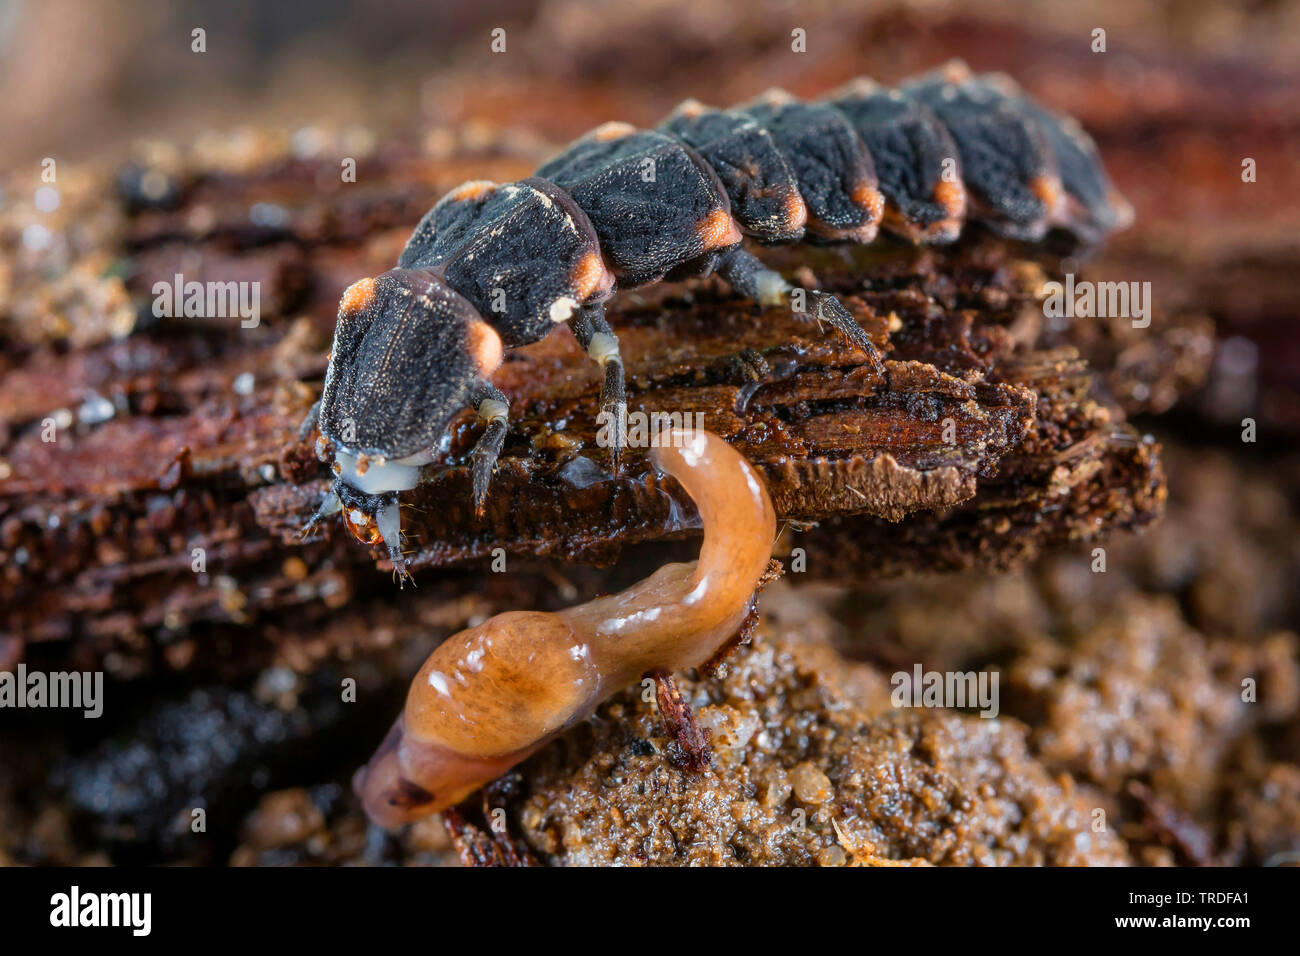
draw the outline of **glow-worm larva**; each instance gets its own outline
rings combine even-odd
[[[809,103],[776,90],[728,110],[686,101],[654,131],[609,122],[573,143],[525,180],[504,185],[475,179],[450,192],[424,216],[392,271],[356,282],[343,295],[322,399],[303,424],[302,436],[319,424],[318,456],[331,461],[335,480],[307,528],[336,513],[365,544],[386,543],[395,572],[406,577],[398,495],[417,486],[421,468],[439,458],[452,418],[470,404],[486,425],[471,454],[473,502],[480,512],[508,430],[509,397],[490,382],[506,351],[543,339],[563,323],[604,373],[600,412],[616,422],[626,413],[625,374],[617,334],[605,318],[605,301],[617,290],[714,272],[738,294],[765,306],[788,305],[852,343],[879,372],[883,358],[851,312],[829,292],[796,288],[741,245],[744,236],[759,244],[872,242],[882,228],[911,243],[953,242],[969,219],[1007,237],[1038,243],[1054,230],[1087,247],[1130,222],[1132,210],[1112,186],[1094,144],[1077,122],[1043,108],[1002,74],[976,74],[957,61],[891,89],[862,78]],[[624,435],[616,428],[608,449],[616,474]]]
[[[368,765],[357,773],[354,785],[373,821],[391,827],[454,805],[587,716],[603,700],[648,672],[696,667],[708,662],[742,625],[769,560],[775,532],[775,514],[763,481],[752,465],[722,439],[706,431],[663,432],[651,458],[656,467],[677,479],[695,502],[703,523],[704,539],[697,562],[668,564],[627,590],[554,613],[530,611],[506,612],[450,637],[429,656],[414,679],[402,714]]]

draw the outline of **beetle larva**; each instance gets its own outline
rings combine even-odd
[[[912,243],[951,242],[969,219],[1009,238],[1036,241],[1055,228],[1091,245],[1128,223],[1132,212],[1111,185],[1093,143],[1074,121],[1043,109],[1002,75],[974,75],[961,64],[951,64],[891,89],[860,79],[812,103],[774,90],[734,109],[718,111],[688,100],[653,131],[610,122],[579,139],[528,179],[514,183],[469,182],[447,194],[420,221],[393,270],[352,284],[341,300],[333,349],[321,399],[304,424],[303,438],[319,423],[318,455],[331,463],[337,480],[307,527],[340,510],[348,527],[364,543],[386,542],[395,571],[404,576],[398,497],[443,447],[451,418],[470,405],[487,425],[471,454],[474,503],[481,510],[506,433],[509,400],[490,380],[506,350],[538,341],[564,323],[605,374],[599,405],[604,422],[625,421],[624,372],[617,336],[605,319],[604,304],[615,290],[716,271],[737,293],[767,306],[788,303],[797,290],[741,245],[745,235],[761,244],[871,242],[881,229]],[[849,312],[833,296],[802,289],[808,317],[829,326],[876,364],[880,355]],[[624,429],[615,426],[610,452],[617,471]]]

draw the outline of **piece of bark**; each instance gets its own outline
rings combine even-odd
[[[5,433],[0,508],[2,629],[32,641],[131,634],[146,643],[203,624],[243,624],[320,602],[335,607],[381,586],[384,563],[331,522],[306,543],[297,534],[325,488],[324,470],[293,436],[323,373],[336,290],[394,253],[389,238],[373,250],[315,221],[335,202],[267,159],[271,172],[201,178],[203,186],[181,191],[174,210],[134,212],[125,249],[152,277],[171,270],[179,231],[229,189],[239,207],[266,185],[289,213],[272,235],[209,226],[188,238],[198,255],[265,278],[269,302],[296,303],[297,322],[272,312],[257,329],[162,320],[129,338],[64,351],[29,343],[19,372],[0,385]],[[1115,407],[1086,396],[1100,385],[1067,345],[1039,350],[1025,317],[1038,309],[1043,268],[989,237],[974,236],[951,250],[914,250],[886,243],[846,253],[790,248],[770,253],[777,268],[840,293],[887,357],[883,379],[858,354],[782,309],[762,309],[731,296],[714,280],[659,286],[620,297],[610,311],[627,359],[632,411],[695,413],[752,459],[767,478],[779,516],[799,523],[904,520],[852,563],[817,563],[813,575],[1010,565],[1052,541],[1145,522],[1159,510],[1159,466],[1126,467],[1132,438]],[[512,427],[483,517],[470,509],[465,458],[479,428],[467,415],[455,426],[449,456],[408,499],[404,515],[416,570],[478,562],[501,546],[513,557],[612,563],[626,546],[694,534],[695,513],[674,482],[653,476],[642,449],[632,449],[617,480],[593,437],[598,375],[566,333],[512,353],[496,379],[512,398]],[[440,165],[391,162],[407,193],[451,177]],[[772,371],[756,382],[736,365],[747,349],[761,353]],[[379,240],[403,210],[356,219]],[[353,208],[385,210],[382,194],[353,197]],[[1007,545],[976,536],[1010,526],[1018,531]],[[56,423],[56,441],[44,442],[46,418]],[[1050,497],[1052,521],[1037,515]]]

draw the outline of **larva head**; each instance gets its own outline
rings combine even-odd
[[[338,511],[356,538],[366,544],[386,543],[395,568],[403,572],[397,493],[416,487],[420,466],[428,462],[443,443],[452,419],[467,405],[473,388],[501,364],[502,340],[469,303],[429,270],[394,269],[376,278],[362,279],[348,288],[341,300],[331,357],[320,405],[318,454],[331,465],[336,480],[313,521]]]

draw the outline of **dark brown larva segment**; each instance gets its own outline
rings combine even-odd
[[[979,80],[1002,93],[1009,108],[1021,112],[1038,125],[1046,137],[1055,156],[1065,199],[1052,224],[1069,232],[1085,243],[1097,243],[1111,233],[1127,227],[1133,220],[1133,209],[1110,181],[1094,143],[1076,120],[1049,111],[1026,95],[1011,78],[1003,74],[982,74]]]
[[[842,114],[829,106],[796,101],[783,91],[771,91],[741,108],[767,128],[796,174],[798,186],[808,210],[808,233],[821,241],[849,241],[868,243],[874,239],[883,213],[883,201],[877,189],[877,178],[872,158],[865,145]]]
[[[808,212],[797,179],[770,132],[753,116],[738,111],[712,109],[692,100],[684,103],[660,125],[660,130],[678,137],[696,150],[713,168],[722,182],[730,200],[732,213],[744,232],[765,243],[792,242],[803,238]]]
[[[1057,158],[1041,125],[1022,110],[1013,109],[1005,96],[995,87],[976,78],[962,65],[952,64],[902,85],[904,94],[928,107],[950,132],[961,158],[961,174],[971,203],[970,214],[1001,235],[1034,242],[1044,236],[1063,199]]]
[[[826,101],[846,116],[872,155],[886,205],[883,228],[911,242],[947,242],[957,239],[966,216],[966,198],[957,146],[937,116],[917,100],[861,77],[829,95]]]
[[[1004,77],[974,74],[954,62],[891,90],[861,79],[813,103],[774,90],[732,110],[717,110],[689,100],[653,131],[611,122],[580,138],[521,183],[468,182],[443,198],[419,223],[393,271],[352,285],[341,304],[330,367],[317,416],[324,455],[334,454],[335,486],[311,521],[341,511],[346,524],[367,544],[384,539],[396,569],[402,570],[398,492],[414,487],[420,468],[433,460],[452,420],[469,403],[486,425],[471,455],[475,505],[481,508],[507,429],[509,400],[489,379],[506,350],[539,340],[563,322],[603,372],[600,413],[616,424],[625,420],[624,370],[615,331],[605,321],[602,304],[614,290],[714,271],[739,292],[766,306],[790,304],[881,366],[879,352],[850,312],[832,296],[812,288],[802,294],[741,246],[743,233],[760,242],[871,242],[880,227],[911,242],[952,242],[969,219],[1011,238],[1038,241],[1051,229],[1064,230],[1081,243],[1094,243],[1127,223],[1132,214],[1107,177],[1095,147],[1077,123],[1044,110]],[[609,450],[610,467],[616,472],[625,435],[615,426]]]
[[[424,217],[399,259],[399,268],[432,270],[473,304],[480,314],[493,316],[498,333],[516,345],[538,340],[549,333],[557,321],[569,318],[582,304],[610,293],[614,279],[603,267],[598,236],[587,216],[568,194],[547,180],[536,177],[513,184],[469,183],[445,197]],[[538,259],[547,263],[547,269],[536,269]]]
[[[622,285],[634,287],[656,281],[678,268],[740,241],[740,234],[731,218],[728,199],[715,175],[690,154],[681,140],[661,133],[608,125],[588,135],[539,169],[537,173],[567,191],[592,220],[606,258]]]

